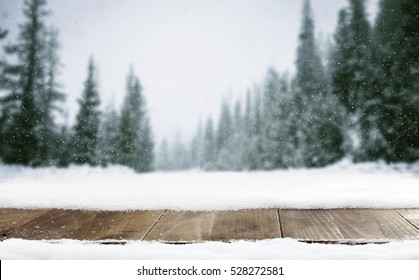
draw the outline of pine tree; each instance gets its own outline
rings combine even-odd
[[[40,113],[40,136],[39,134],[40,149],[39,160],[41,165],[50,165],[57,164],[58,160],[58,154],[61,152],[55,148],[59,147],[58,142],[60,141],[62,129],[56,122],[59,113],[62,115],[63,111],[59,104],[65,101],[65,95],[59,90],[60,86],[57,81],[57,77],[59,73],[59,67],[61,66],[57,50],[59,46],[58,39],[58,31],[54,29],[46,30],[45,39],[46,37],[45,44],[44,64],[45,72],[45,84],[40,94],[40,97],[37,103]]]
[[[180,135],[180,133],[177,133],[175,140],[171,148],[171,162],[172,170],[185,170],[190,168],[191,166],[190,154],[187,149],[186,144],[185,146]]]
[[[241,104],[238,99],[235,106],[233,119],[231,131],[230,135],[228,139],[224,144],[218,154],[216,163],[217,169],[225,171],[230,170],[236,171],[240,171],[245,168],[244,163],[245,158],[244,157],[246,149],[246,133],[243,127],[244,122],[242,116],[241,108]]]
[[[0,123],[3,130],[2,149],[3,159],[6,163],[31,164],[39,164],[40,150],[40,120],[42,116],[39,110],[38,102],[44,88],[45,72],[42,56],[45,47],[42,39],[45,29],[44,19],[47,14],[45,0],[25,0],[23,8],[23,13],[26,21],[19,27],[20,31],[17,43],[6,48],[6,54],[16,57],[16,64],[12,65],[7,65],[4,70],[4,76],[8,93],[1,101],[1,105],[3,112],[2,119]]]
[[[194,167],[198,167],[203,168],[204,158],[204,154],[203,141],[204,143],[203,127],[202,123],[200,120],[196,133],[191,142],[191,154],[192,166]]]
[[[264,87],[263,100],[263,113],[262,120],[263,118],[262,131],[262,153],[260,154],[263,164],[262,168],[270,170],[278,167],[278,159],[280,156],[280,149],[279,147],[280,143],[277,138],[277,131],[276,129],[279,122],[279,97],[281,93],[281,84],[279,76],[275,70],[271,68],[268,72]]]
[[[418,91],[419,79],[418,68],[419,48],[418,31],[419,23],[418,16],[419,5],[414,1],[408,1],[382,0],[376,22],[375,30],[376,58],[376,74],[378,87],[381,94],[381,104],[382,113],[378,122],[380,130],[387,144],[384,157],[388,162],[405,161],[413,161],[419,158],[419,104]]]
[[[216,153],[217,153],[226,145],[232,134],[233,128],[233,119],[231,113],[229,104],[228,104],[225,100],[222,105],[221,114],[219,120],[217,132],[216,137]]]
[[[151,128],[150,122],[147,116],[145,116],[142,126],[140,128],[139,142],[137,144],[137,152],[138,156],[135,163],[134,169],[138,172],[149,172],[153,170],[154,150],[154,145]]]
[[[163,139],[158,150],[156,154],[156,168],[157,170],[166,171],[172,170],[170,159],[169,149],[169,145],[167,141],[167,139]]]
[[[153,158],[153,145],[150,124],[146,115],[145,102],[142,92],[142,88],[138,79],[135,75],[133,69],[131,68],[127,78],[127,94],[122,108],[120,122],[120,137],[119,148],[120,152],[119,159],[119,163],[133,168],[136,172],[147,172],[152,170]]]
[[[210,170],[214,169],[216,154],[216,143],[215,139],[213,122],[212,118],[209,118],[207,122],[205,130],[204,147],[204,160],[203,165],[204,169],[209,170]]]
[[[243,126],[244,133],[243,137],[244,147],[242,167],[247,170],[251,170],[256,168],[254,165],[253,160],[254,156],[253,155],[252,139],[253,135],[254,113],[254,106],[252,98],[252,93],[249,89],[246,94],[246,99],[245,110],[243,120]]]
[[[299,43],[296,66],[297,70],[296,79],[296,84],[298,88],[296,94],[296,112],[300,120],[297,134],[298,140],[298,149],[304,165],[308,167],[317,167],[329,164],[337,160],[343,156],[343,137],[340,128],[341,126],[340,119],[336,113],[340,111],[337,101],[331,96],[321,59],[315,42],[314,29],[314,24],[310,4],[308,0],[304,1],[303,18],[303,23],[299,39]]]
[[[100,127],[98,147],[99,152],[100,164],[103,166],[113,165],[118,163],[119,149],[119,117],[113,105],[109,104],[104,112]]]
[[[254,98],[252,106],[253,108],[253,112],[251,120],[249,132],[248,147],[248,164],[247,168],[251,171],[263,169],[264,167],[262,159],[263,147],[262,133],[263,129],[262,104],[262,96],[260,88],[256,86],[254,90]]]
[[[84,86],[83,96],[79,101],[80,109],[76,119],[76,123],[74,127],[74,133],[72,139],[72,162],[79,164],[88,164],[92,166],[99,164],[98,152],[97,148],[99,135],[100,121],[100,112],[99,108],[100,102],[96,77],[96,69],[92,57],[89,62],[88,71],[88,76]]]
[[[57,165],[60,167],[67,167],[71,162],[71,155],[72,147],[71,143],[72,139],[71,131],[69,128],[68,113],[69,112],[65,111],[63,113],[64,121],[60,128],[59,138],[58,138],[56,150]]]
[[[347,9],[342,9],[339,13],[339,17],[337,26],[337,30],[334,36],[334,44],[330,60],[329,68],[331,73],[331,85],[333,94],[338,97],[340,102],[348,112],[354,111],[354,107],[349,98],[349,87],[352,80],[353,79],[350,61],[351,61],[351,50],[349,49],[350,43],[350,31],[349,27],[350,21],[349,15]]]
[[[379,128],[379,121],[383,113],[380,104],[382,103],[380,90],[377,87],[377,78],[374,74],[372,67],[374,60],[374,54],[373,50],[371,28],[366,15],[365,4],[363,0],[350,0],[350,22],[349,26],[350,34],[349,48],[351,55],[349,62],[353,75],[349,84],[349,97],[350,111],[358,139],[361,145],[355,149],[355,160],[361,161],[374,160],[379,159],[386,148],[386,144],[382,134]]]
[[[309,0],[304,0],[303,17],[303,21],[299,38],[299,44],[297,54],[296,69],[297,67],[296,79],[297,83],[303,94],[315,98],[323,93],[325,88],[327,88],[325,73],[324,69],[314,35],[314,23],[310,4]]]

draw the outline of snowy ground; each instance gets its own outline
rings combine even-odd
[[[129,242],[125,245],[101,245],[96,243],[71,240],[43,241],[32,241],[16,239],[11,239],[0,242],[0,259],[93,259],[97,260],[104,259],[122,259],[126,260],[143,259],[163,260],[202,259],[208,260],[213,259],[223,260],[230,259],[261,259],[265,260],[272,259],[303,260],[315,259],[320,260],[327,260],[342,259],[346,260],[359,259],[363,260],[368,259],[390,259],[419,260],[419,241],[394,242],[386,244],[372,244],[359,246],[312,244],[301,243],[290,239],[280,239],[252,242],[240,241],[231,243],[211,242],[199,244],[181,245],[173,245],[140,241]]]
[[[373,163],[356,165],[344,161],[327,168],[310,170],[297,170],[245,173],[207,173],[196,171],[169,173],[157,173],[138,175],[129,169],[121,167],[102,168],[74,167],[67,169],[46,168],[42,169],[35,169],[12,166],[0,166],[0,207],[37,208],[58,208],[120,210],[145,210],[162,209],[185,210],[225,210],[255,208],[343,208],[350,207],[359,208],[363,207],[382,208],[419,208],[419,162],[412,165],[399,165],[389,166],[382,163]]]
[[[328,168],[312,170],[298,170],[246,173],[207,173],[196,171],[172,173],[156,173],[139,175],[128,169],[120,167],[114,167],[106,169],[85,167],[33,169],[14,166],[0,166],[0,208],[10,207],[25,208],[46,208],[50,207],[80,209],[125,210],[138,209],[209,210],[221,210],[255,208],[344,208],[349,207],[402,208],[419,208],[419,164],[390,166],[380,163],[356,165],[344,161]],[[209,242],[201,244],[181,245],[172,245],[140,241],[131,241],[124,245],[102,245],[97,243],[71,240],[43,241],[34,241],[11,239],[0,242],[0,259],[419,259],[419,241],[407,241],[378,245],[374,244],[359,246],[308,244],[288,239],[280,239],[252,242],[241,241],[230,243]]]

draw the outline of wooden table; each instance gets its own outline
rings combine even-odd
[[[263,209],[232,211],[193,212],[187,211],[170,211],[166,210],[118,212],[114,211],[90,211],[55,209],[39,209],[35,210],[21,209],[0,209],[0,239],[18,238],[36,240],[70,239],[112,242],[135,240],[157,241],[169,243],[189,243],[209,241],[258,240],[280,238],[291,238],[306,242],[338,243],[351,244],[380,243],[398,240],[406,240],[419,239],[419,209],[353,209],[319,210]]]

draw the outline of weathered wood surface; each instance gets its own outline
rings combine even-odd
[[[419,239],[419,209],[400,209],[390,210],[368,209],[312,210],[287,210],[267,209],[232,211],[195,212],[183,211],[134,211],[126,212],[104,211],[84,211],[52,209],[38,210],[0,209],[0,238],[47,239],[110,240],[151,240],[176,243],[191,242],[245,240],[258,240],[284,237],[305,241],[321,242],[352,243],[385,242],[391,240],[398,240]]]
[[[409,222],[418,229],[419,229],[419,209],[401,209],[396,211]]]
[[[36,239],[61,239],[65,238],[83,240],[105,240],[109,239],[134,240],[142,240],[147,233],[160,217],[163,211],[143,211],[121,212],[72,211],[73,210],[53,210],[23,226],[11,233],[8,237],[11,238]]]
[[[404,219],[394,210],[368,210],[362,209],[350,210],[343,209],[339,210],[330,210],[333,218],[346,240],[396,240],[419,239],[419,231],[410,224]]]
[[[14,209],[4,208],[0,210],[0,237],[5,236],[11,232],[31,221],[46,213],[49,210],[34,210]]]
[[[307,241],[339,241],[345,239],[339,228],[336,224],[329,210],[279,210],[279,214],[281,222],[283,237]]]
[[[200,212],[175,212],[171,211],[165,213],[156,225],[145,238],[145,240],[156,240],[170,242],[190,242],[213,241],[248,240],[258,240],[280,238],[281,236],[278,219],[277,210],[243,210],[241,211]]]

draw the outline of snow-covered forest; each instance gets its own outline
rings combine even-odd
[[[91,166],[117,164],[130,167],[139,172],[151,171],[153,159],[153,143],[150,124],[147,114],[141,84],[133,69],[130,69],[127,77],[125,102],[118,112],[111,103],[104,112],[100,111],[101,100],[97,85],[97,71],[93,57],[88,63],[88,72],[82,95],[78,102],[80,107],[74,125],[69,127],[65,104],[66,97],[65,90],[60,85],[59,78],[61,65],[59,53],[60,45],[57,30],[45,24],[45,19],[49,14],[46,0],[24,0],[23,10],[25,21],[19,28],[19,34],[16,42],[4,46],[6,57],[1,60],[0,88],[2,93],[1,99],[0,132],[0,158],[6,164],[17,164],[31,166],[56,166],[65,167],[71,164],[87,164]],[[7,36],[7,30],[1,30],[1,40]]]
[[[296,61],[296,74],[279,73],[271,67],[267,72],[266,79],[248,91],[245,100],[224,100],[217,124],[211,117],[200,124],[190,144],[185,144],[179,140],[162,142],[157,157],[157,168],[165,170],[175,170],[196,167],[207,170],[265,170],[308,167],[322,167],[333,163],[345,157],[351,158],[354,162],[363,162],[383,160],[389,163],[415,161],[419,159],[419,17],[419,4],[413,0],[380,0],[378,14],[373,24],[369,23],[364,0],[349,0],[347,6],[340,11],[336,30],[324,55],[319,48],[310,2],[305,0]]]
[[[364,0],[349,0],[347,6],[339,13],[337,27],[326,52],[320,50],[310,2],[305,0],[297,52],[295,74],[279,73],[273,67],[267,70],[266,78],[247,92],[244,101],[225,99],[217,122],[210,118],[200,124],[193,139],[185,141],[180,138],[163,140],[156,148],[152,132],[152,122],[147,111],[147,105],[140,80],[133,67],[127,66],[125,101],[120,109],[110,102],[101,111],[101,94],[98,88],[97,67],[92,57],[87,63],[87,75],[79,102],[79,110],[74,123],[68,120],[65,89],[60,85],[61,62],[59,33],[57,29],[47,24],[49,10],[46,0],[25,0],[23,6],[24,18],[14,42],[8,42],[9,32],[0,25],[0,43],[4,54],[0,56],[0,161],[5,164],[38,167],[53,166],[66,167],[72,164],[94,166],[125,165],[139,172],[190,169],[247,171],[307,167],[322,167],[336,162],[346,157],[356,162],[378,161],[411,163],[419,159],[419,31],[418,4],[416,0],[381,0],[375,22],[368,21]]]

